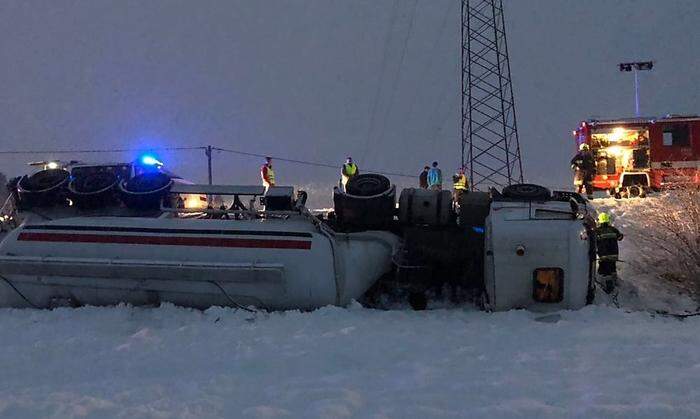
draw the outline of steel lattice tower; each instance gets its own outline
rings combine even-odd
[[[523,181],[523,175],[515,111],[515,105],[511,79],[502,0],[461,0],[461,16],[462,118],[462,165],[467,170],[472,190],[477,189],[484,189],[494,186],[500,187]]]

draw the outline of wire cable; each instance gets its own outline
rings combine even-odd
[[[367,149],[370,143],[370,139],[374,130],[378,105],[384,83],[383,82],[389,45],[391,40],[397,15],[397,8],[400,0],[395,0],[393,4],[389,28],[386,35],[383,50],[382,58],[379,75],[378,84],[374,98],[370,117],[370,121],[365,140],[364,152],[362,156],[364,161],[366,157]]]
[[[336,169],[339,170],[342,166],[335,164],[325,163],[279,157],[271,155],[247,152],[232,149],[216,147],[212,147],[212,150],[242,155],[262,158],[271,157],[272,159],[291,163],[311,166]],[[366,169],[367,171],[388,176],[393,176],[411,178],[415,178],[418,176],[403,173],[391,172]]]
[[[110,153],[133,152],[162,151],[198,150],[206,150],[206,147],[202,146],[195,146],[191,147],[164,147],[142,148],[126,148],[104,149],[81,149],[65,150],[67,149],[59,150],[12,150],[0,151],[0,155],[38,154],[72,154],[95,153]]]
[[[16,287],[10,280],[3,276],[0,276],[0,280],[1,279],[17,293],[23,300],[33,308],[38,309],[39,309],[39,307],[32,303],[23,293],[19,291]]]
[[[414,25],[415,17],[418,1],[419,0],[414,0],[414,1],[411,11],[408,29],[404,40],[399,61],[396,72],[392,81],[392,84],[389,101],[389,105],[382,121],[382,126],[379,135],[373,143],[374,144],[379,143],[383,139],[386,128],[388,118],[390,117],[393,106],[398,85],[401,75],[409,41],[411,37]]]
[[[4,151],[0,150],[0,155],[42,154],[69,154],[92,153],[108,153],[131,152],[164,151],[179,151],[184,150],[188,151],[195,150],[207,150],[208,146],[194,146],[192,147],[167,147],[145,148],[100,149],[48,150],[14,150]],[[275,156],[269,156],[277,160],[295,164],[336,169],[340,169],[341,165],[287,158]],[[246,156],[263,158],[270,155],[249,152],[226,148],[212,146],[211,149],[215,151],[224,152]],[[368,171],[389,176],[393,176],[410,178],[414,178],[417,176],[404,173],[382,171],[367,169]]]
[[[257,311],[244,306],[236,302],[225,290],[217,281],[210,280],[208,282],[216,286],[221,291],[223,295],[225,295],[231,304],[235,307],[242,310],[253,313],[256,313]]]

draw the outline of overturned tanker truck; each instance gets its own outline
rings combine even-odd
[[[525,308],[536,310],[577,309],[594,300],[594,246],[586,201],[577,194],[550,191],[534,185],[514,185],[501,191],[466,193],[455,212],[449,192],[404,188],[396,203],[396,189],[385,176],[371,174],[356,176],[347,186],[347,192],[334,188],[334,210],[320,215],[305,209],[306,193],[287,187],[272,187],[189,184],[159,168],[146,168],[136,163],[80,165],[41,170],[10,183],[12,205],[3,208],[19,224],[0,242],[0,306],[47,308],[63,306],[131,304],[149,305],[167,302],[198,309],[213,306],[254,307],[272,310],[311,309],[326,305],[347,305],[354,299],[379,306],[385,293],[406,297],[415,308],[424,308],[431,290],[468,290],[453,294],[477,301],[486,310]]]

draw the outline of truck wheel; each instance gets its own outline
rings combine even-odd
[[[631,198],[640,197],[641,193],[641,187],[637,185],[633,185],[628,188],[628,196]]]
[[[346,192],[351,195],[366,197],[380,194],[388,190],[391,186],[390,180],[385,176],[378,174],[369,173],[367,174],[362,174],[355,176],[349,180],[346,186]]]
[[[420,311],[427,309],[427,298],[424,292],[411,292],[409,295],[408,300],[413,310]]]
[[[531,184],[515,184],[507,186],[503,190],[503,196],[508,198],[528,200],[546,200],[551,198],[551,192],[546,188],[539,185]]]

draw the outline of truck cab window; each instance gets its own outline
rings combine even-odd
[[[690,146],[690,132],[688,124],[679,124],[663,128],[663,146]]]

